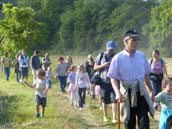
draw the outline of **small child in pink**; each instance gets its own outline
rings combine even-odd
[[[68,71],[70,72],[68,76],[68,82],[70,83],[69,86],[68,92],[71,93],[71,106],[73,106],[73,100],[75,100],[75,106],[77,109],[77,95],[78,97],[77,87],[75,86],[76,72],[76,66],[75,65],[71,65]]]
[[[102,103],[101,93],[100,89],[100,85],[96,85],[95,90],[96,97],[97,96],[99,96],[99,98],[100,110],[103,110]]]

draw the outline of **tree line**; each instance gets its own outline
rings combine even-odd
[[[129,29],[134,28],[142,34],[142,39],[139,45],[140,49],[147,53],[150,56],[152,49],[159,49],[162,55],[166,57],[171,57],[172,55],[171,51],[172,47],[171,38],[172,28],[171,30],[172,24],[171,20],[172,14],[172,0],[164,0],[160,1],[152,0],[64,0],[17,0],[17,6],[8,7],[9,5],[3,7],[14,11],[8,12],[3,10],[4,15],[5,15],[4,19],[0,21],[0,25],[2,29],[0,30],[1,36],[1,44],[4,42],[8,42],[9,46],[1,45],[1,46],[4,51],[4,46],[8,48],[12,45],[12,49],[25,46],[26,49],[38,49],[45,50],[50,49],[52,53],[61,54],[67,53],[71,53],[76,54],[80,52],[87,54],[88,53],[97,53],[104,50],[104,47],[107,41],[112,40],[116,42],[117,47],[117,51],[120,51],[124,46],[122,37],[124,32]],[[9,13],[13,14],[16,13],[15,17],[13,15],[9,15]],[[19,21],[14,21],[17,19]],[[20,44],[25,44],[23,46]],[[11,20],[9,23],[9,19]]]

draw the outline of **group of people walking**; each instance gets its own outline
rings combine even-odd
[[[159,127],[161,129],[170,129],[172,126],[172,78],[167,76],[167,72],[165,62],[164,60],[160,58],[160,53],[157,49],[152,52],[152,58],[149,62],[144,54],[137,50],[138,43],[141,39],[140,35],[134,28],[125,32],[123,40],[125,46],[124,50],[116,54],[115,51],[116,45],[114,41],[108,41],[106,44],[106,51],[98,55],[95,61],[91,55],[89,55],[85,65],[81,64],[77,66],[73,64],[72,57],[68,56],[65,63],[62,56],[59,57],[54,76],[54,78],[59,78],[61,93],[64,95],[66,86],[68,86],[68,92],[71,93],[71,106],[75,105],[75,107],[82,111],[85,106],[85,102],[86,90],[88,90],[90,94],[93,94],[99,93],[100,99],[100,109],[103,109],[103,120],[106,122],[110,120],[107,110],[108,109],[108,105],[112,103],[112,123],[117,123],[117,102],[120,102],[120,119],[124,124],[126,129],[136,129],[136,115],[138,122],[138,129],[149,129],[150,125],[148,113],[149,112],[153,118],[155,112],[155,108],[161,109],[161,115]],[[42,113],[41,117],[44,117],[44,113],[46,104],[46,95],[51,86],[51,80],[53,75],[51,71],[51,60],[46,52],[45,57],[40,62],[39,51],[35,51],[30,60],[30,66],[29,63],[29,59],[24,50],[23,49],[20,56],[16,55],[16,60],[14,61],[17,80],[19,82],[19,72],[21,75],[22,81],[25,77],[24,83],[32,88],[36,87],[36,111],[37,109],[36,117],[40,117],[39,110],[39,106],[42,105]],[[9,80],[11,61],[8,56],[8,52],[5,52],[0,64],[4,70],[7,82]],[[34,79],[33,86],[27,82],[29,69],[31,68]],[[91,84],[91,80],[96,74],[100,77],[101,85]],[[42,61],[42,69],[41,69],[41,63]]]

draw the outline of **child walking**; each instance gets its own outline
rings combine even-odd
[[[77,74],[76,75],[75,87],[76,86],[78,87],[78,91],[79,103],[79,110],[83,110],[83,109],[85,106],[85,98],[86,88],[88,88],[88,90],[91,86],[91,85],[88,74],[89,73],[85,72],[85,68],[83,64],[82,64],[78,66],[78,70],[79,70]]]
[[[99,98],[100,110],[103,110],[102,101],[101,93],[100,89],[100,85],[96,85],[95,88],[95,93],[98,97],[99,95]]]
[[[164,91],[160,92],[155,98],[156,102],[160,102],[161,104],[161,115],[159,125],[159,129],[171,129],[172,125],[172,79],[171,77],[167,77],[163,79],[162,84],[162,88],[164,88]]]
[[[45,117],[44,116],[44,115],[46,104],[47,93],[49,88],[49,84],[46,78],[45,79],[46,74],[44,70],[40,69],[37,71],[37,79],[35,80],[33,85],[32,85],[25,81],[24,83],[30,87],[33,88],[37,87],[36,88],[36,93],[35,91],[36,98],[36,102],[35,100],[36,104],[36,117],[35,115],[36,119],[38,117],[40,117],[39,108],[40,105],[42,105],[42,113],[41,118]]]
[[[68,77],[69,87],[68,92],[71,93],[71,106],[73,106],[73,100],[75,100],[75,106],[77,109],[77,95],[78,95],[77,91],[77,87],[75,86],[76,74],[76,66],[75,65],[71,65],[68,71],[69,73]]]
[[[46,77],[49,83],[49,88],[50,90],[52,86],[51,83],[52,77],[53,75],[51,71],[51,67],[49,66],[47,69],[46,73]]]

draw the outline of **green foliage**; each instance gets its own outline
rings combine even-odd
[[[39,46],[40,49],[51,49],[55,53],[64,53],[72,51],[72,55],[74,52],[90,53],[94,53],[98,51],[102,51],[105,49],[105,45],[107,41],[112,40],[116,42],[117,46],[117,52],[122,50],[124,46],[123,41],[123,33],[127,30],[133,28],[139,31],[143,35],[142,40],[139,46],[141,50],[145,51],[147,53],[151,53],[152,49],[159,48],[162,54],[167,56],[172,56],[171,54],[169,54],[171,50],[168,46],[170,45],[171,25],[171,11],[170,7],[171,0],[163,0],[162,5],[160,5],[160,1],[154,0],[89,0],[28,0],[18,0],[19,7],[31,7],[36,11],[35,16],[37,20],[46,24],[49,32],[48,39],[46,40],[46,44],[41,47]]]
[[[12,4],[3,4],[3,12],[5,15],[5,16],[4,20],[1,20],[0,23],[0,31],[1,45],[0,47],[2,55],[3,51],[8,51],[12,54],[10,55],[14,55],[14,53],[17,53],[22,49],[28,50],[28,52],[32,50],[34,46],[35,46],[39,43],[43,43],[46,41],[47,35],[47,30],[45,25],[35,20],[35,12],[33,9],[29,8],[23,8],[13,7]]]
[[[172,52],[172,36],[171,38],[172,32],[172,7],[171,9],[172,4],[172,0],[167,0],[169,1],[163,1],[161,5],[152,9],[151,14],[151,19],[149,23],[144,27],[144,31],[149,37],[149,43],[150,41],[149,48],[150,50],[155,49],[159,49],[162,55],[167,57],[171,57],[172,55],[171,50]]]
[[[45,23],[47,26],[47,28],[50,33],[49,33],[47,41],[45,45],[40,48],[45,49],[46,49],[51,46],[55,47],[54,46],[54,41],[56,45],[57,44],[59,39],[59,29],[61,25],[61,22],[60,15],[65,12],[69,9],[73,7],[73,1],[75,0],[28,0],[18,0],[18,5],[21,7],[29,7],[33,8],[36,12],[36,19],[41,22]]]
[[[124,47],[123,40],[122,42],[123,38],[122,37],[124,32],[129,29],[131,28],[135,28],[137,31],[141,33],[142,31],[142,26],[147,23],[149,22],[150,16],[150,11],[153,4],[152,2],[145,2],[141,0],[129,0],[123,3],[114,10],[113,9],[112,13],[110,17],[109,24],[109,31],[112,33],[109,33],[108,38],[113,40],[117,42],[117,48],[120,49]],[[146,46],[146,42],[142,42],[142,43],[138,45],[140,45],[140,47],[144,47]]]

